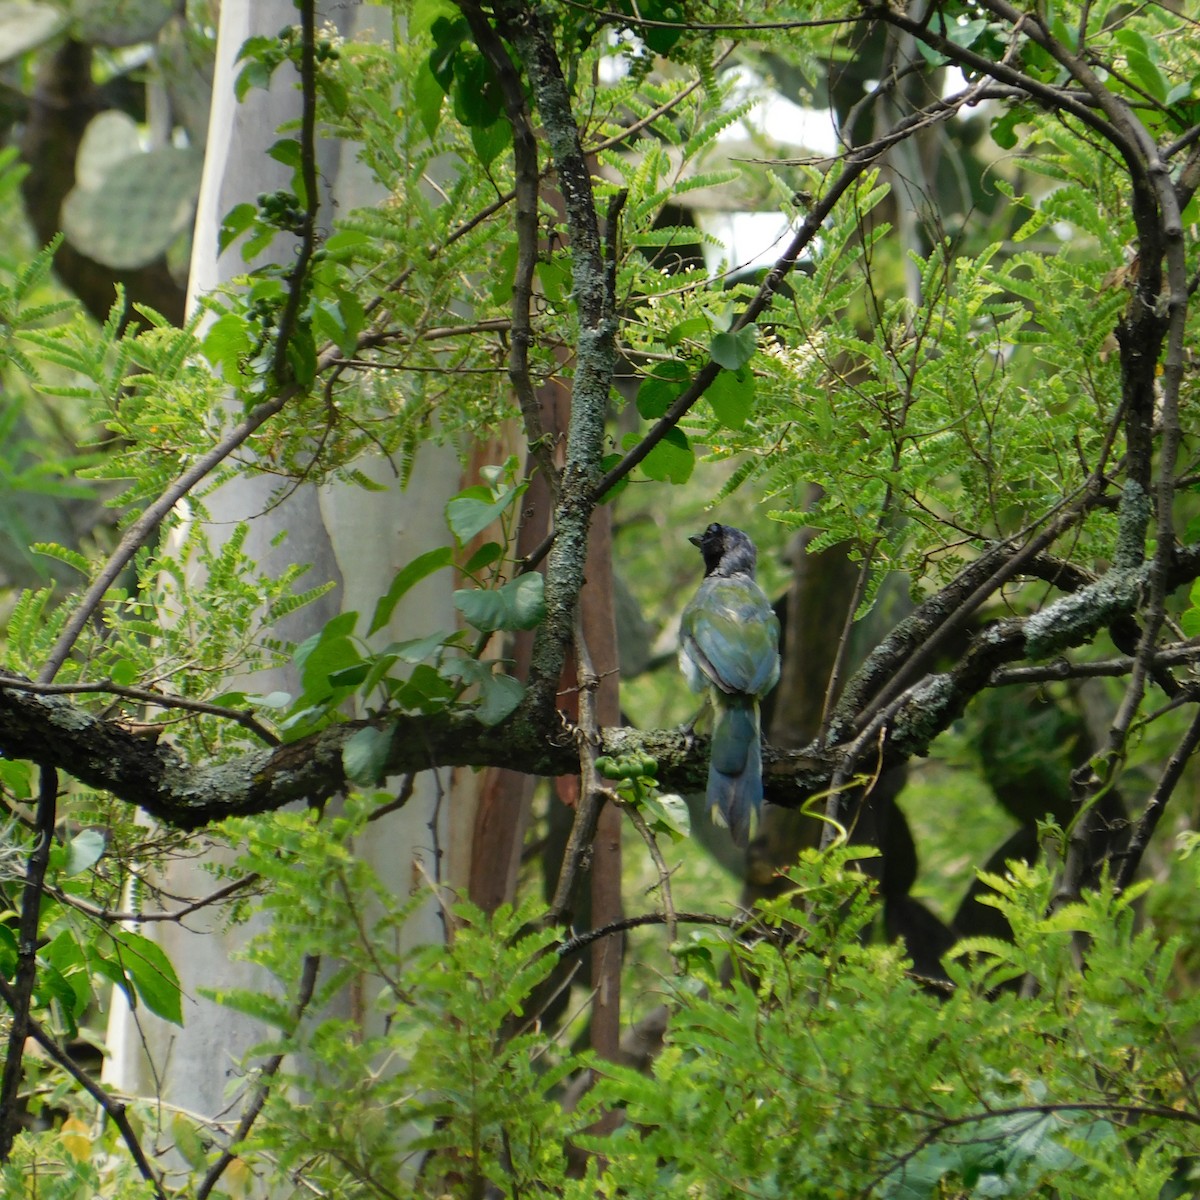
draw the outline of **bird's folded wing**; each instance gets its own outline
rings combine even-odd
[[[683,614],[682,633],[684,650],[703,673],[716,687],[725,692],[759,695],[770,689],[778,669],[778,623],[761,589],[747,580],[707,579]]]

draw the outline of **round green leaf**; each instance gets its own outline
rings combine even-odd
[[[384,776],[391,743],[390,732],[371,726],[366,726],[355,733],[344,745],[342,751],[342,763],[347,777],[351,782],[368,787],[379,783]]]
[[[722,370],[706,392],[705,396],[722,426],[735,430],[743,429],[752,409],[755,392],[754,376],[749,367],[745,366],[736,371]]]
[[[77,875],[94,865],[104,853],[106,842],[103,833],[95,829],[84,829],[70,839],[65,870],[67,875]]]
[[[642,471],[652,479],[675,484],[685,483],[690,477],[695,464],[695,455],[685,434],[676,427],[667,431],[664,437],[649,453],[641,464]]]
[[[120,159],[105,173],[102,185],[94,189],[73,188],[62,205],[63,230],[76,248],[95,260],[115,269],[135,269],[161,258],[173,241],[192,225],[203,157],[192,149],[167,148]]]
[[[734,372],[746,364],[753,356],[756,346],[757,327],[752,323],[734,332],[715,333],[710,341],[710,353],[713,360],[717,365]]]
[[[67,15],[49,4],[12,2],[0,4],[0,62],[11,61],[55,36],[66,23]]]

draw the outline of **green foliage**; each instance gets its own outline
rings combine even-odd
[[[515,1195],[712,1197],[1177,1195],[1196,1155],[1194,989],[1175,986],[1194,958],[1195,903],[1183,888],[1097,892],[1062,906],[1049,872],[1015,867],[984,880],[1015,937],[961,942],[939,979],[915,978],[900,949],[881,945],[873,888],[847,849],[800,862],[790,898],[765,904],[730,934],[689,933],[673,951],[685,974],[660,985],[669,1013],[664,1053],[644,1073],[569,1052],[547,1016],[561,944],[531,902],[487,916],[438,889],[393,895],[357,853],[394,796],[351,794],[337,815],[281,814],[223,830],[264,892],[248,957],[275,979],[274,989],[211,992],[267,1028],[247,1067],[282,1056],[283,1068],[238,1161],[266,1185],[338,1196],[481,1196],[490,1183]],[[752,108],[719,69],[715,26],[735,39],[738,57],[816,78],[864,50],[846,37],[862,6],[830,1],[800,7],[820,27],[745,33],[746,7],[718,2],[699,24],[674,0],[619,1],[615,15],[550,3],[535,14],[555,29],[595,180],[598,216],[623,193],[620,229],[604,229],[634,403],[613,417],[607,471],[707,372],[720,368],[702,399],[632,472],[656,532],[754,482],[784,530],[818,529],[813,551],[841,543],[880,568],[862,595],[861,616],[888,569],[931,587],[981,546],[1027,528],[1122,462],[1120,363],[1111,333],[1127,307],[1136,239],[1126,167],[1077,121],[1016,103],[979,121],[1012,159],[994,163],[992,208],[901,230],[901,200],[880,174],[864,174],[831,213],[786,287],[750,322],[759,279],[680,257],[713,242],[678,211],[718,186],[797,225],[832,182],[822,165],[731,162],[718,139]],[[243,472],[272,478],[272,503],[300,483],[380,489],[363,468],[365,455],[392,459],[403,484],[422,442],[451,442],[467,454],[518,412],[507,374],[518,254],[509,128],[495,71],[456,4],[416,0],[394,45],[322,35],[317,46],[320,135],[351,140],[385,197],[377,206],[322,218],[315,253],[296,273],[293,248],[310,230],[303,144],[288,127],[268,151],[287,181],[224,214],[217,245],[240,253],[247,269],[181,330],[143,305],[130,325],[121,294],[99,329],[51,289],[55,244],[22,258],[0,247],[0,353],[20,398],[0,413],[0,488],[106,501],[123,527],[287,382],[287,417],[264,424],[203,486]],[[486,726],[510,717],[525,691],[483,648],[544,620],[543,576],[518,570],[515,532],[530,481],[517,457],[474,475],[445,508],[447,540],[401,564],[384,593],[287,645],[274,626],[327,589],[304,587],[301,563],[269,575],[252,558],[245,524],[208,539],[204,493],[194,493],[94,610],[59,677],[166,691],[256,713],[292,740],[351,717],[472,712]],[[109,798],[82,792],[67,799],[40,916],[34,1014],[58,1037],[92,1034],[103,983],[116,984],[134,1008],[178,1023],[182,997],[173,966],[151,939],[84,919],[173,846],[135,829]],[[1087,8],[1104,82],[1182,162],[1200,114],[1196,44],[1173,13],[1105,2]],[[6,1195],[144,1194],[110,1129],[76,1128],[71,1085],[43,1062],[29,1085],[50,1132],[24,1135],[2,1178]],[[138,264],[179,232],[194,152],[164,151],[66,206],[76,238],[111,263]],[[580,342],[574,257],[562,211],[545,190],[535,213],[537,256],[529,382],[570,388]],[[1031,36],[950,4],[929,18],[951,45],[1006,59],[1056,89],[1068,69]],[[78,601],[49,582],[13,597],[7,621],[6,665],[35,676]],[[105,695],[107,714],[165,726],[176,752],[212,761],[242,750],[250,732],[212,714],[185,718]],[[682,801],[658,794],[648,755],[599,758],[595,768],[656,832],[687,836]],[[24,549],[90,584],[114,532],[97,525],[83,541],[10,515],[2,518]],[[446,568],[464,576],[442,630],[391,633],[410,591]],[[14,824],[3,860],[0,972],[12,979],[20,954],[14,931],[30,839]],[[242,47],[239,100],[300,61],[299,33],[292,27]],[[346,739],[341,762],[352,785],[369,790],[385,775],[393,739],[383,720]],[[96,454],[37,453],[17,417],[53,402]],[[159,1129],[194,1176],[213,1165],[211,1131],[180,1113]],[[1111,508],[1076,530],[1069,553],[1083,567],[1112,558]],[[675,605],[678,581],[653,535],[642,586]],[[439,904],[448,944],[413,949],[410,924],[424,903]],[[2,800],[22,815],[32,795],[28,770],[0,759]],[[294,694],[227,680],[280,665],[294,669]],[[1077,46],[1080,9],[1043,5],[1046,29]],[[10,151],[0,157],[0,204],[14,204],[20,172]],[[582,1070],[599,1082],[572,1112],[559,1101]],[[1064,737],[1037,753],[1065,783]],[[1004,600],[1023,613],[1040,599],[1015,589]],[[147,202],[139,241],[126,198]],[[1158,921],[1139,928],[1132,905],[1141,898]],[[580,1179],[569,1146],[596,1154]],[[1180,624],[1200,630],[1195,590]],[[1196,405],[1184,404],[1184,435],[1196,435]],[[28,6],[47,38],[45,6]]]
[[[856,849],[806,855],[790,874],[795,893],[760,905],[733,936],[693,931],[677,949],[688,971],[661,991],[669,1012],[664,1049],[647,1073],[569,1053],[539,1021],[559,935],[538,925],[536,907],[502,908],[492,917],[421,888],[407,899],[393,896],[355,851],[383,797],[356,795],[339,815],[286,814],[229,824],[224,833],[242,847],[240,869],[261,874],[266,890],[248,956],[277,980],[268,991],[213,990],[220,1001],[263,1022],[267,1030],[251,1061],[282,1052],[303,1057],[305,1069],[286,1066],[252,1138],[239,1148],[243,1167],[263,1184],[278,1184],[295,1171],[333,1197],[377,1189],[403,1197],[472,1197],[487,1181],[523,1192],[536,1186],[564,1196],[611,1195],[814,1197],[873,1194],[904,1200],[945,1196],[1155,1197],[1200,1149],[1188,1080],[1199,1064],[1184,1034],[1200,1016],[1194,996],[1172,996],[1169,981],[1179,947],[1134,921],[1139,890],[1119,897],[1107,885],[1077,904],[1048,909],[1053,884],[1047,871],[1019,868],[989,881],[1015,935],[1012,944],[978,940],[951,957],[946,981],[915,978],[900,952],[870,937],[879,914],[871,883],[855,866]],[[410,948],[405,926],[429,903],[441,903],[452,932],[447,945]],[[363,979],[361,1025],[326,1006],[351,975]],[[563,1111],[558,1093],[581,1070],[596,1070],[598,1080],[575,1113]],[[597,1154],[583,1180],[569,1177],[570,1144]],[[309,1004],[293,1004],[313,955],[322,964]],[[612,1111],[622,1115],[617,1130],[604,1134],[593,1124]],[[203,1170],[213,1154],[197,1141],[193,1169]]]

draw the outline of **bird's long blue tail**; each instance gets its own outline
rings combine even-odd
[[[736,845],[745,846],[756,833],[763,797],[759,705],[752,697],[722,697],[717,700],[712,739],[707,797],[713,821],[728,827]]]

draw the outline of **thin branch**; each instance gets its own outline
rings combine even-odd
[[[168,1200],[158,1175],[151,1166],[129,1119],[126,1104],[112,1096],[67,1054],[52,1035],[31,1015],[28,1019],[27,1034],[34,1039],[50,1059],[94,1099],[117,1128],[140,1174],[152,1187],[157,1200]],[[15,1009],[16,999],[13,988],[0,976],[0,999],[11,1009]]]
[[[612,793],[601,783],[595,764],[601,742],[595,711],[596,690],[598,683],[583,634],[580,616],[577,611],[575,627],[575,647],[579,688],[578,698],[579,726],[575,737],[580,778],[579,796],[552,901],[544,918],[546,924],[561,923],[570,911],[578,877],[594,839],[601,809]]]
[[[57,773],[53,767],[44,763],[39,765],[40,777],[33,849],[27,863],[17,937],[17,961],[11,992],[6,997],[12,1015],[2,1080],[0,1080],[0,1162],[8,1162],[20,1121],[19,1091],[22,1074],[25,1041],[28,1034],[31,1017],[30,1011],[37,974],[37,955],[39,944],[39,923],[45,876],[55,831],[57,808]]]
[[[627,815],[645,844],[658,874],[658,887],[662,898],[669,950],[675,975],[684,974],[683,964],[674,951],[678,939],[677,922],[671,884],[671,872],[664,859],[654,834],[645,820],[636,803],[628,803],[617,794],[609,797]]]
[[[97,905],[52,886],[46,886],[44,890],[56,899],[95,920],[107,923],[127,923],[180,922],[189,915],[224,901],[259,882],[260,876],[256,873],[251,873],[181,907],[167,912],[141,912],[113,910]]]
[[[0,686],[46,695],[91,694],[113,695],[168,709],[177,709],[226,718],[248,729],[268,745],[276,746],[281,744],[278,736],[261,724],[250,709],[239,711],[215,704],[160,692],[154,689],[119,685],[108,680],[67,684],[45,684],[10,675],[0,670]]]
[[[1001,668],[994,672],[989,681],[991,687],[1022,685],[1090,678],[1117,678],[1130,674],[1135,662],[1134,655],[1123,655],[1118,657],[1094,661],[1073,662],[1063,657],[1046,663],[1022,667]],[[1169,667],[1192,664],[1200,661],[1200,643],[1192,642],[1159,648],[1151,658],[1150,667],[1156,672]]]
[[[591,18],[614,24],[619,28],[642,29],[659,29],[684,32],[716,33],[723,32],[752,34],[757,32],[786,31],[819,28],[852,26],[862,20],[860,16],[843,17],[803,18],[741,22],[709,22],[696,20],[676,21],[646,18],[637,13],[636,7],[629,13],[593,7],[575,0],[567,0],[568,5],[584,12]]]
[[[288,362],[288,354],[302,304],[306,300],[308,270],[316,247],[316,222],[319,206],[315,137],[316,109],[315,0],[299,0],[301,40],[299,69],[301,98],[300,143],[301,178],[305,192],[303,216],[300,227],[300,241],[294,265],[287,276],[288,292],[278,325],[272,368],[275,379],[281,383],[294,377]]]
[[[579,952],[598,940],[644,926],[665,924],[667,920],[666,913],[656,912],[624,918],[620,921],[567,938],[560,942],[556,951],[561,959]],[[713,926],[730,929],[741,929],[753,925],[758,928],[751,914],[741,913],[734,916],[724,917],[713,914],[692,912],[676,912],[675,916],[676,922]],[[769,936],[779,931],[767,929],[765,933]]]
[[[537,146],[522,84],[506,47],[476,3],[459,3],[477,44],[492,67],[499,84],[513,138],[514,195],[516,202],[513,224],[518,240],[511,306],[512,314],[508,373],[523,418],[529,450],[549,484],[552,494],[557,492],[559,473],[542,424],[541,407],[530,375],[529,352],[534,340],[531,316],[534,274],[538,255],[539,171]]]
[[[258,1083],[253,1096],[248,1103],[228,1145],[209,1169],[195,1191],[195,1200],[206,1200],[228,1167],[237,1156],[236,1148],[247,1137],[266,1103],[275,1076],[279,1071],[286,1056],[285,1052],[278,1052],[265,1062],[258,1073]],[[291,1012],[291,1022],[293,1030],[298,1026],[313,997],[320,965],[320,956],[305,954],[297,993]]]
[[[1115,880],[1117,891],[1123,891],[1131,883],[1168,802],[1182,776],[1184,769],[1200,744],[1200,712],[1197,713],[1165,766],[1140,818],[1134,827],[1128,846],[1122,854]]]

